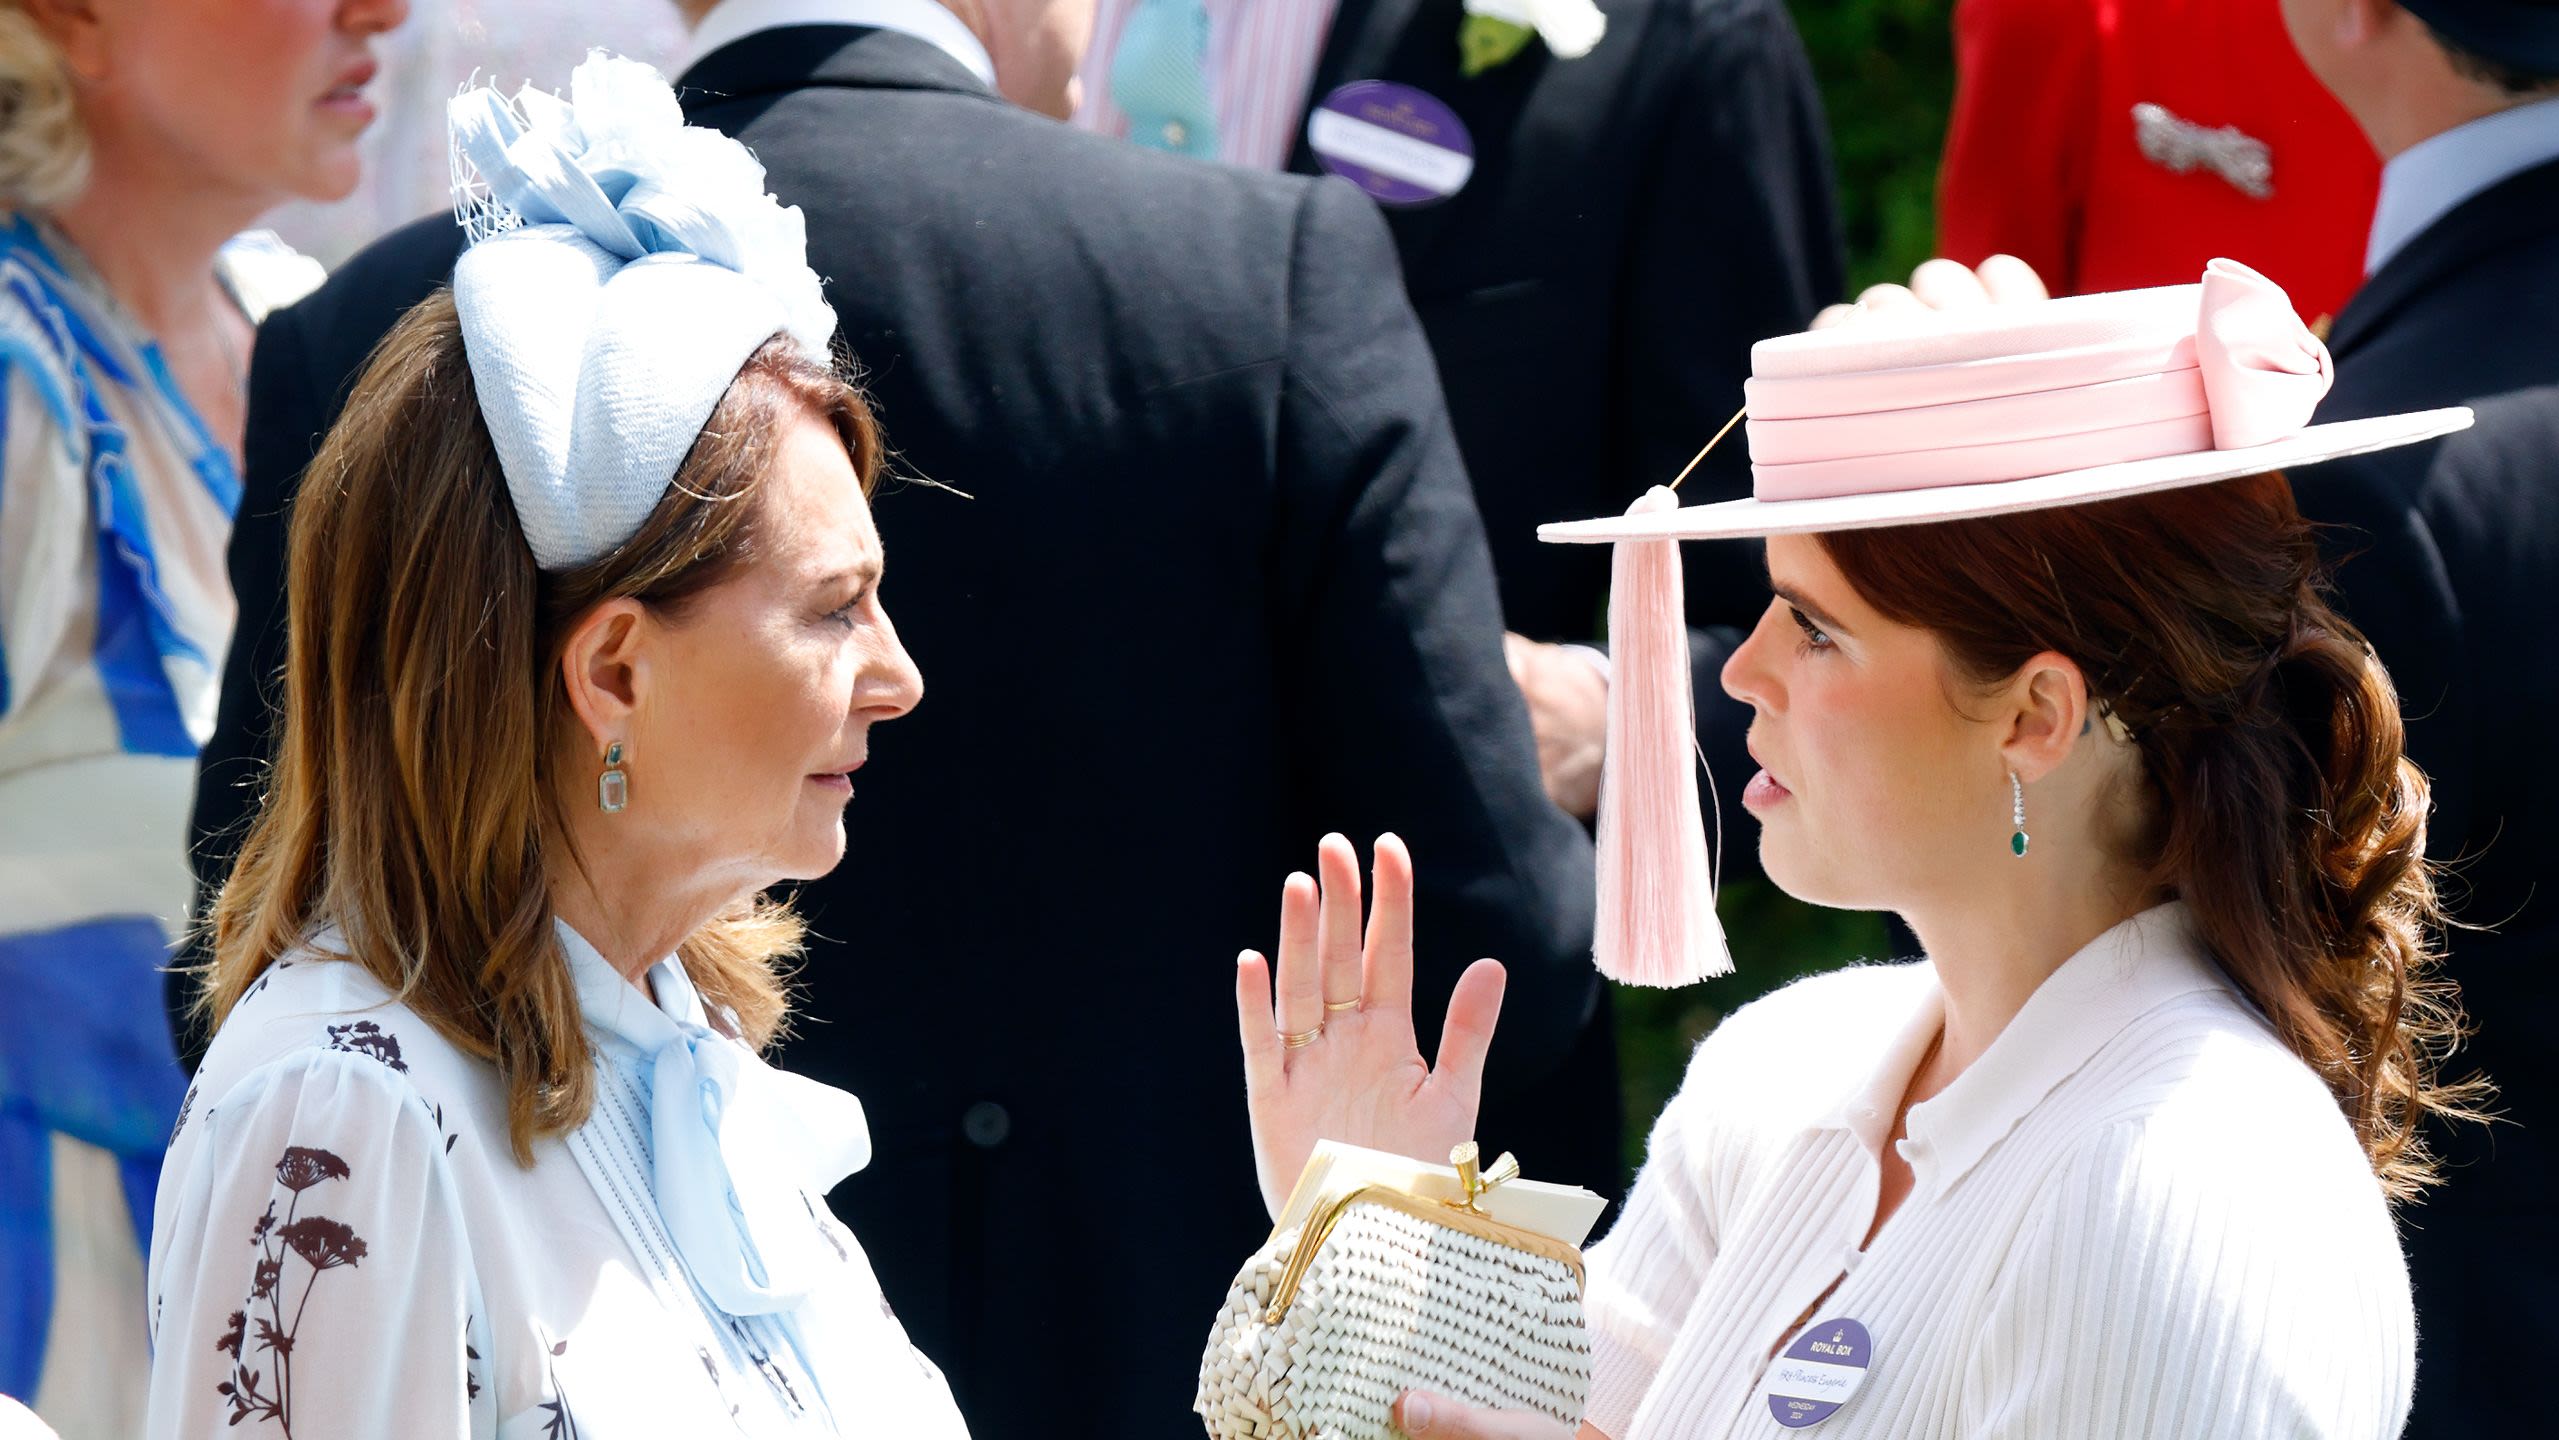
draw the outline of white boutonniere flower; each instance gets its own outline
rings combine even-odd
[[[1587,54],[1605,34],[1606,20],[1592,0],[1462,0],[1466,17],[1460,33],[1461,72],[1470,78],[1511,60],[1534,35],[1559,59],[1575,59]]]

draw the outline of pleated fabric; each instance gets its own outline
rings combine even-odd
[[[1898,1099],[1943,1019],[1943,997],[1929,964],[1860,967],[1802,982],[1736,1014],[1704,1042],[1659,1125],[1627,1212],[1589,1257],[1597,1356],[1589,1420],[1615,1440],[1787,1434],[1758,1390],[1769,1358],[1808,1322],[1856,1319],[1873,1335],[1873,1363],[1852,1399],[1819,1429],[1830,1437],[2395,1437],[2409,1412],[2417,1337],[2408,1280],[2388,1208],[2336,1102],[2202,954],[2181,907],[2170,904],[2108,932],[2060,969],[1962,1078],[1907,1116],[1914,1192],[1865,1248]]]

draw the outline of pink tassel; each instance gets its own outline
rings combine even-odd
[[[1612,667],[1597,838],[1598,901],[1594,959],[1602,973],[1622,983],[1670,989],[1727,973],[1734,967],[1717,914],[1697,778],[1702,758],[1697,745],[1679,541],[1647,540],[1616,543],[1609,613]],[[1678,499],[1670,488],[1655,487],[1629,507],[1631,515],[1676,508]]]

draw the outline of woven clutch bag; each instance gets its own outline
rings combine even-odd
[[[1569,1425],[1580,1420],[1589,1385],[1590,1351],[1582,1303],[1584,1267],[1573,1245],[1493,1219],[1474,1204],[1485,1190],[1518,1173],[1515,1161],[1505,1155],[1489,1175],[1477,1175],[1475,1146],[1460,1146],[1456,1161],[1467,1204],[1424,1198],[1379,1186],[1362,1187],[1317,1209],[1303,1224],[1280,1231],[1240,1271],[1210,1334],[1194,1405],[1212,1440],[1395,1440],[1389,1409],[1405,1390],[1422,1389],[1481,1406],[1541,1412]]]

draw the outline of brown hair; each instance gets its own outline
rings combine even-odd
[[[559,663],[566,634],[591,606],[619,596],[674,611],[756,553],[760,487],[793,417],[812,413],[833,422],[868,492],[880,464],[880,443],[867,405],[845,380],[774,339],[745,363],[642,528],[608,555],[566,572],[541,573],[523,536],[476,395],[452,298],[442,292],[415,308],[380,344],[306,475],[290,520],[287,645],[275,753],[259,813],[210,918],[213,952],[198,1003],[219,1023],[266,968],[335,925],[343,951],[466,1053],[494,1063],[507,1086],[511,1143],[519,1163],[531,1163],[531,1142],[578,1126],[592,1106],[593,1074],[572,977],[554,936],[546,863],[568,843],[560,797],[575,780],[558,772],[572,721]],[[758,1048],[774,1038],[787,1009],[776,962],[798,949],[801,924],[783,905],[746,900],[686,938],[678,952],[711,1012]]]
[[[2436,1178],[2419,1130],[2429,1114],[2476,1119],[2485,1082],[2440,1083],[2435,1073],[2462,1030],[2454,986],[2437,976],[2427,934],[2442,920],[2424,850],[2428,781],[2405,756],[2398,697],[2363,638],[2326,600],[2312,531],[2279,474],[2149,496],[2012,516],[1819,537],[1848,580],[1886,618],[1933,631],[1961,674],[1994,685],[2049,649],[2081,666],[2092,694],[2134,733],[2151,811],[2141,862],[2157,886],[2186,901],[2219,965],[2335,1094],[2388,1196],[2409,1199]]]

